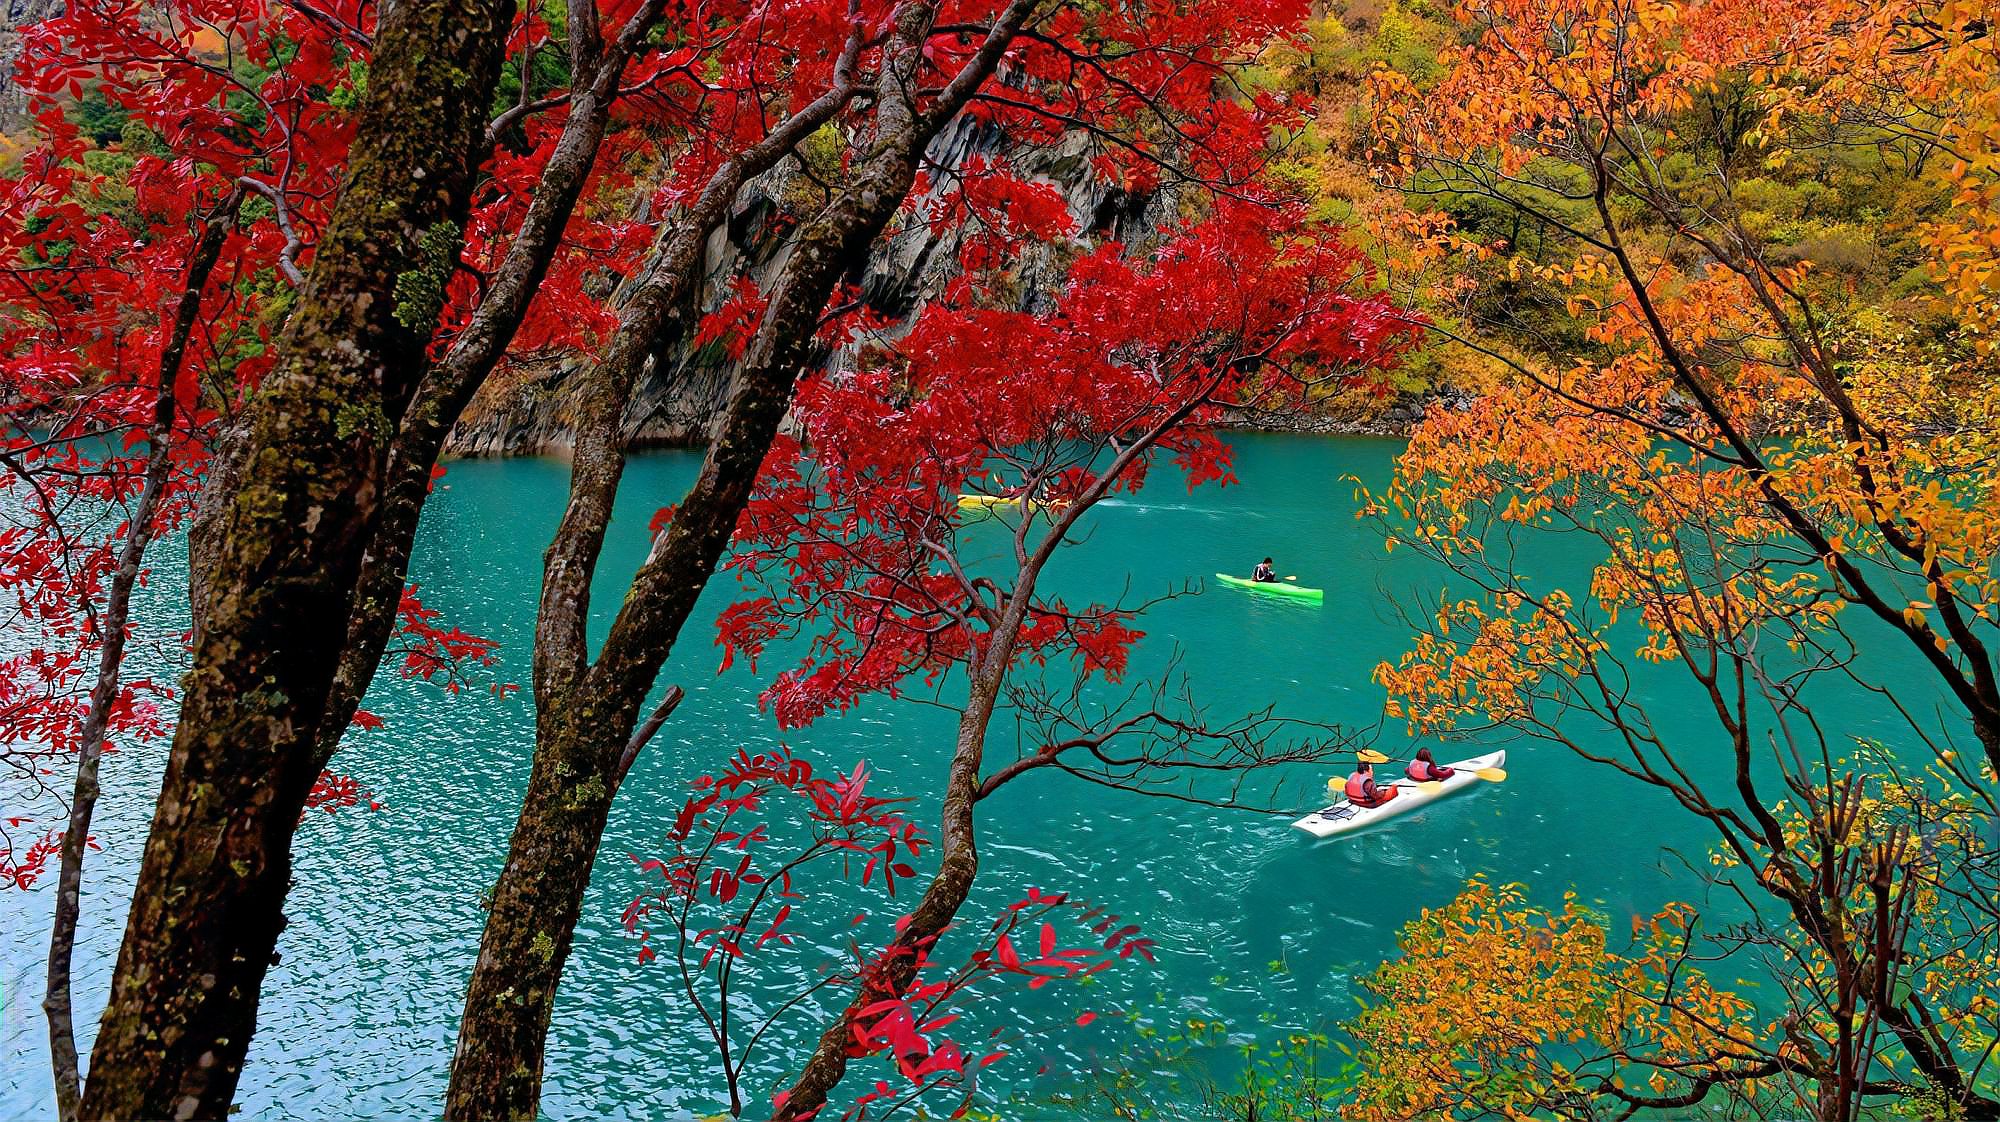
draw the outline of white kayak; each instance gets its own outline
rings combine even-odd
[[[1390,785],[1398,789],[1395,798],[1373,807],[1357,807],[1344,798],[1293,823],[1294,827],[1322,839],[1354,832],[1421,808],[1482,781],[1474,774],[1478,769],[1504,766],[1506,755],[1504,749],[1491,753],[1442,765],[1453,769],[1457,773],[1446,779],[1428,784],[1420,784],[1405,777],[1397,779]]]

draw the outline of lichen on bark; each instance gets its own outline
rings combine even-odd
[[[504,0],[403,0],[385,10],[344,182],[279,349],[278,360],[220,447],[190,540],[196,610],[193,664],[79,1113],[83,1118],[226,1118],[252,1035],[261,985],[273,958],[291,873],[291,839],[319,766],[315,738],[341,657],[350,604],[383,491],[384,448],[415,390],[435,320],[414,315],[443,290],[413,289],[406,315],[398,316],[386,279],[410,273],[447,278],[470,199],[472,174],[513,11]]]
[[[413,330],[427,330],[435,324],[445,302],[446,292],[456,261],[461,239],[461,229],[458,223],[446,221],[433,224],[419,239],[418,265],[397,275],[393,290],[396,321]]]

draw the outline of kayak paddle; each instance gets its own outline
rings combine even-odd
[[[1357,757],[1359,761],[1373,765],[1392,762],[1389,757],[1373,749],[1362,749],[1357,752]]]
[[[1471,770],[1469,773],[1480,779],[1496,783],[1504,781],[1507,777],[1507,773],[1501,768],[1490,767]],[[1422,781],[1418,786],[1426,790],[1431,790],[1441,785],[1441,780]]]
[[[1473,770],[1469,773],[1482,780],[1496,783],[1504,781],[1507,777],[1505,770],[1498,768],[1483,768]],[[1428,792],[1434,792],[1442,786],[1442,782],[1435,780],[1417,782],[1417,787]]]

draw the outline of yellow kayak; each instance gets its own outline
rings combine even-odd
[[[1003,509],[1020,509],[1024,504],[1024,499],[1020,496],[999,496],[968,494],[960,494],[957,498],[958,507],[967,510],[984,510],[990,512]],[[1031,511],[1039,507],[1051,509],[1059,509],[1068,505],[1067,501],[1059,500],[1045,504],[1026,501],[1026,506]]]

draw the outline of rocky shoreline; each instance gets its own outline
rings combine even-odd
[[[1435,402],[1456,408],[1456,404],[1433,395],[1424,397],[1405,397],[1375,414],[1359,415],[1352,413],[1286,413],[1270,412],[1242,413],[1224,420],[1219,427],[1229,430],[1310,435],[1338,435],[1392,437],[1406,437],[1423,418],[1425,410]]]
[[[505,417],[490,415],[469,421],[453,434],[446,453],[454,458],[477,459],[567,455],[571,448],[566,429],[532,408]],[[1374,418],[1315,414],[1278,414],[1240,415],[1224,419],[1217,427],[1234,432],[1329,436],[1407,437],[1421,418],[1428,401],[1414,400],[1394,406]],[[706,422],[683,416],[670,423],[655,423],[639,429],[626,444],[631,451],[695,449],[706,445]]]

